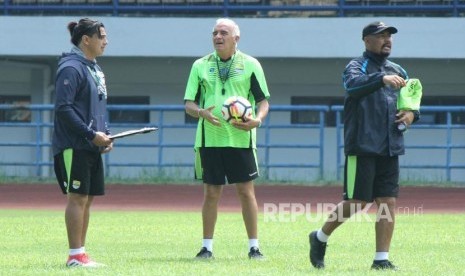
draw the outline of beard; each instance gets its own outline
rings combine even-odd
[[[381,48],[381,50],[379,54],[381,56],[385,58],[389,57],[390,53],[391,53],[390,49],[390,47],[388,51],[383,51],[383,49],[388,45],[383,45]]]
[[[384,58],[388,58],[390,54],[390,52],[381,52],[380,55],[381,56]]]

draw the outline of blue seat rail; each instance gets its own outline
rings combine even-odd
[[[185,16],[195,16],[206,13],[221,14],[226,17],[242,13],[255,13],[259,16],[266,16],[266,12],[309,11],[334,12],[336,17],[343,17],[347,16],[351,13],[361,13],[365,12],[381,14],[384,13],[406,13],[419,16],[424,16],[424,14],[433,13],[445,16],[459,17],[465,9],[465,3],[459,0],[445,1],[439,1],[436,3],[426,4],[422,1],[416,0],[398,5],[395,1],[386,0],[383,4],[378,1],[351,1],[339,0],[336,2],[329,1],[326,5],[314,4],[316,5],[299,5],[271,4],[270,1],[258,1],[251,4],[238,1],[232,1],[226,0],[222,3],[218,3],[207,1],[203,4],[165,4],[155,0],[153,4],[147,3],[121,3],[117,0],[99,1],[100,3],[84,0],[78,4],[62,4],[55,2],[28,1],[24,3],[15,3],[11,0],[3,0],[0,7],[4,15],[12,15],[36,13],[43,13],[61,15],[64,13],[68,14],[79,13],[84,10],[90,13],[110,14],[116,16],[132,14],[136,16],[152,14],[173,13]]]

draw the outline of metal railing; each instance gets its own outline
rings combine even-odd
[[[44,119],[44,112],[49,112],[53,110],[53,105],[26,105],[22,106],[14,105],[0,105],[0,112],[4,113],[8,111],[18,110],[31,111],[31,122],[0,122],[0,127],[4,127],[9,129],[13,128],[18,129],[20,128],[33,129],[35,133],[35,137],[30,137],[32,139],[27,139],[28,137],[16,137],[17,141],[5,141],[6,136],[4,131],[0,139],[1,156],[5,152],[4,148],[16,147],[33,148],[35,152],[33,160],[21,162],[17,161],[1,161],[0,166],[21,166],[34,167],[36,172],[34,176],[41,176],[41,169],[45,166],[51,166],[54,164],[48,160],[43,161],[42,156],[44,148],[51,148],[51,137],[48,139],[43,139],[45,129],[50,129],[53,127],[53,123],[49,120]],[[6,158],[6,160],[11,160],[10,158]]]
[[[452,149],[465,149],[465,140],[464,136],[460,142],[453,142],[452,135],[452,131],[458,129],[465,129],[465,124],[454,124],[452,121],[452,114],[455,112],[465,112],[465,106],[421,106],[421,113],[434,112],[446,112],[446,120],[445,124],[412,124],[411,129],[440,129],[446,131],[446,140],[438,140],[436,143],[427,145],[418,145],[406,144],[405,149],[440,149],[445,150],[446,154],[445,164],[441,165],[401,165],[402,168],[434,169],[441,169],[445,170],[446,178],[447,181],[451,181],[451,173],[453,169],[465,169],[465,164],[452,163]],[[343,110],[343,106],[332,106],[331,110],[336,112],[337,144],[337,179],[340,180],[344,166],[344,162],[343,158],[344,154],[344,144],[342,114]]]
[[[324,177],[325,141],[325,118],[328,111],[336,112],[336,144],[337,180],[341,178],[344,164],[342,110],[343,106],[302,106],[277,105],[273,106],[260,131],[257,143],[258,149],[262,151],[260,165],[264,170],[264,179],[269,179],[270,173],[275,168],[301,168],[316,169],[320,178]],[[24,106],[10,105],[0,105],[0,115],[12,110],[31,111],[29,122],[0,122],[0,129],[3,133],[0,137],[0,167],[6,166],[33,167],[35,176],[42,176],[43,168],[51,168],[53,164],[51,154],[51,131],[53,127],[53,105],[28,105]],[[118,148],[157,148],[157,160],[151,163],[125,162],[115,161],[112,154],[104,155],[108,173],[111,168],[122,167],[146,167],[160,169],[170,167],[193,167],[193,162],[168,162],[165,150],[172,148],[177,149],[192,148],[196,124],[189,123],[179,120],[166,119],[166,112],[172,112],[184,115],[184,106],[180,105],[109,105],[108,111],[126,110],[147,111],[153,113],[151,117],[156,119],[147,124],[119,123],[110,124],[110,128],[136,128],[146,126],[154,126],[159,127],[157,139],[149,142],[129,143],[123,140],[118,141]],[[453,112],[465,112],[465,106],[424,106],[421,110],[423,115],[429,112],[442,112],[446,114],[446,122],[441,124],[413,124],[411,129],[420,129],[441,130],[445,131],[445,138],[436,140],[429,144],[406,144],[406,148],[425,150],[432,150],[437,149],[445,152],[445,162],[438,164],[412,164],[400,165],[404,168],[423,169],[434,169],[445,170],[446,181],[451,181],[452,170],[465,169],[465,163],[454,162],[452,156],[453,150],[465,150],[465,145],[463,137],[457,141],[453,134],[454,130],[465,130],[465,124],[453,123],[452,116]],[[309,149],[318,151],[317,155],[309,154],[305,162],[297,163],[290,159],[280,159],[280,162],[272,162],[271,151],[278,149]],[[290,123],[290,112],[315,111],[319,113],[319,122],[312,124],[298,124]],[[187,142],[170,142],[172,137],[166,134],[171,129],[192,129],[192,134]],[[286,134],[297,129],[305,130],[306,135],[299,134],[299,139],[294,139],[291,135],[273,143],[274,131],[280,131]],[[16,156],[21,148],[31,148],[33,157],[27,156],[19,160],[6,156],[5,151],[12,150]],[[17,134],[24,129],[33,129],[27,135]],[[278,113],[288,113],[283,116]]]
[[[269,115],[267,117],[262,127],[265,129],[265,143],[257,143],[257,148],[265,148],[265,163],[260,165],[266,168],[266,179],[269,179],[269,168],[318,168],[319,172],[319,178],[321,179],[324,174],[324,141],[325,115],[329,110],[329,106],[317,105],[312,106],[306,105],[295,106],[289,105],[282,105],[280,106],[271,106]],[[319,154],[316,162],[310,163],[303,163],[299,164],[291,163],[270,163],[270,150],[278,148],[297,148],[318,149]],[[311,141],[307,143],[296,142],[292,142],[292,138],[285,141],[287,142],[275,143],[270,143],[271,131],[274,129],[297,129],[317,129],[319,134],[317,139],[309,136],[307,140]],[[319,122],[315,124],[291,124],[287,123],[276,124],[272,123],[272,119],[275,115],[276,112],[291,112],[294,111],[317,111],[319,114]],[[312,160],[310,157],[308,160]]]
[[[207,14],[214,16],[240,16],[244,14],[249,17],[251,13],[258,17],[267,17],[269,12],[315,12],[314,16],[318,16],[318,12],[323,12],[323,16],[328,16],[327,12],[334,12],[333,16],[342,17],[356,13],[367,13],[380,15],[394,13],[398,15],[403,13],[412,16],[424,16],[429,13],[433,13],[437,15],[459,17],[465,10],[465,3],[460,0],[429,2],[419,0],[405,1],[388,0],[384,1],[354,0],[345,0],[311,3],[303,5],[286,5],[284,2],[280,4],[270,4],[270,1],[232,1],[226,0],[222,2],[212,1],[205,1],[200,4],[189,3],[181,4],[164,1],[158,1],[139,3],[133,0],[133,3],[121,2],[119,0],[97,1],[88,0],[76,1],[72,4],[59,1],[28,1],[23,3],[10,0],[4,0],[0,4],[0,9],[4,15],[35,14],[59,15],[64,14],[79,14],[85,11],[89,14],[109,14],[113,16],[127,15],[140,16],[171,14],[177,14],[181,16],[197,16]]]
[[[257,142],[258,149],[264,151],[263,161],[258,165],[265,170],[264,179],[268,179],[271,168],[316,168],[322,178],[324,170],[324,137],[325,115],[329,110],[329,106],[305,106],[276,105],[270,108],[270,113],[260,130],[264,132],[264,143]],[[194,130],[192,132],[192,141],[182,143],[170,142],[165,132],[171,129],[177,129],[196,128],[196,124],[176,123],[168,122],[165,117],[166,112],[176,112],[184,114],[184,106],[180,105],[108,105],[108,111],[144,111],[155,112],[154,116],[157,120],[147,124],[121,123],[110,123],[110,128],[122,128],[159,127],[157,140],[149,143],[128,143],[124,141],[118,141],[118,148],[158,148],[157,162],[152,163],[124,162],[114,162],[111,153],[104,156],[107,174],[112,167],[146,167],[159,169],[169,167],[193,167],[193,162],[165,162],[165,150],[169,148],[193,148]],[[30,137],[30,140],[21,142],[9,141],[3,141],[0,137],[0,147],[26,147],[35,149],[35,156],[34,160],[19,162],[12,162],[0,157],[0,166],[26,166],[35,168],[35,176],[41,176],[42,168],[53,166],[52,158],[43,159],[45,150],[51,152],[51,130],[53,126],[52,119],[53,105],[28,105],[19,107],[15,105],[0,105],[0,111],[15,110],[31,110],[31,122],[0,122],[0,127],[17,128],[35,128],[35,137]],[[317,158],[307,158],[308,162],[300,163],[282,163],[271,162],[270,151],[277,149],[285,149],[287,148],[317,149],[319,153]],[[289,113],[295,111],[319,111],[319,122],[314,124],[295,124],[275,122],[274,118],[276,113],[288,112]],[[284,142],[276,143],[270,142],[273,130],[287,130],[291,129],[316,129],[318,133],[318,139],[310,135],[306,138],[294,140],[290,138]],[[44,135],[47,128],[49,131],[48,135]]]

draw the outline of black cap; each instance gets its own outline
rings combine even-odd
[[[392,34],[394,34],[398,32],[398,31],[395,27],[389,26],[382,22],[378,21],[374,22],[373,22],[364,27],[362,34],[362,39],[368,35],[371,35],[380,33],[386,30],[387,30]]]

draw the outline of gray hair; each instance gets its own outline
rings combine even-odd
[[[216,20],[216,22],[215,26],[219,25],[220,24],[224,24],[233,28],[233,35],[235,36],[239,36],[240,38],[240,31],[239,27],[232,19],[226,18],[220,18]]]

